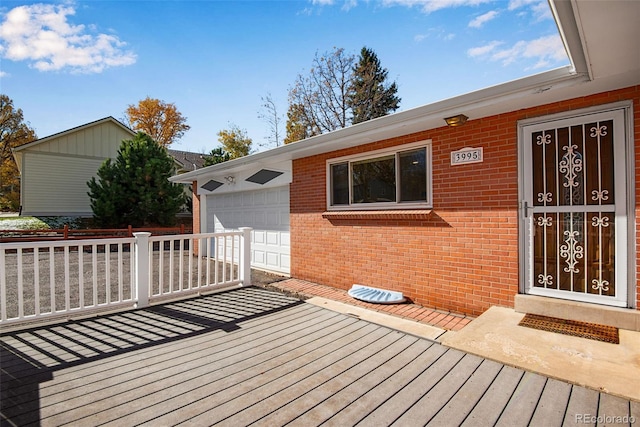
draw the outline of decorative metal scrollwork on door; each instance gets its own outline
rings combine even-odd
[[[612,120],[602,122],[588,123],[573,126],[552,128],[532,134],[531,145],[534,207],[541,208],[534,211],[533,249],[535,286],[550,289],[610,296],[614,295],[615,237],[612,220],[614,198],[613,149]]]

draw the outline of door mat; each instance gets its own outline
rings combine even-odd
[[[535,329],[553,332],[610,343],[619,344],[619,337],[618,328],[610,326],[578,321],[568,320],[538,315],[532,314],[526,314],[518,325]]]

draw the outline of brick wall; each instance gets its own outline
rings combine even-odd
[[[356,283],[400,291],[419,304],[449,311],[477,315],[493,305],[511,306],[518,291],[518,208],[517,124],[519,120],[624,100],[633,100],[635,117],[636,193],[636,219],[640,213],[640,121],[640,86],[470,121],[460,128],[441,128],[294,161],[291,189],[291,233],[292,277],[346,289]],[[381,215],[375,219],[322,217],[326,207],[326,160],[332,158],[419,141],[431,139],[433,144],[433,214],[416,219],[391,219]],[[462,147],[484,147],[484,163],[450,166],[450,153]],[[636,227],[637,242],[640,246],[640,228]],[[640,277],[640,262],[636,263]]]

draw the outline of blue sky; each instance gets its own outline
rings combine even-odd
[[[218,146],[217,133],[233,124],[246,131],[256,150],[262,150],[270,128],[259,116],[263,96],[271,95],[285,121],[288,91],[299,74],[307,75],[316,53],[328,52],[337,47],[356,55],[364,45],[374,50],[398,88],[401,111],[569,64],[546,0],[413,0],[211,1],[179,1],[159,0],[32,2],[5,0],[0,4],[0,92],[8,95],[40,138],[109,116],[121,119],[127,106],[148,96],[175,104],[192,128],[171,148],[204,153]]]

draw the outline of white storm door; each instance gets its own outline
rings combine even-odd
[[[523,177],[523,220],[525,237],[525,291],[530,294],[617,306],[627,306],[627,199],[625,145],[625,113],[620,109],[524,126],[522,136],[524,140]]]

